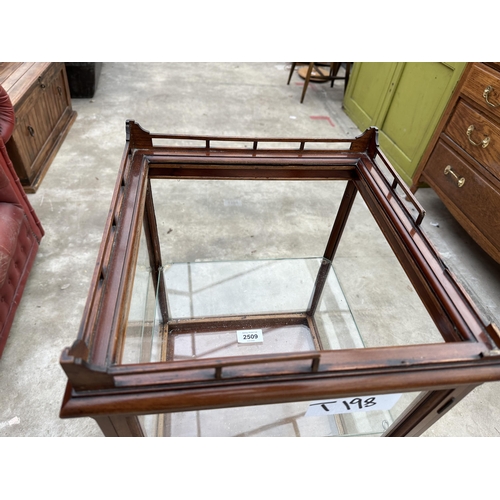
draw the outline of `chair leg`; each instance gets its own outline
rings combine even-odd
[[[331,87],[333,87],[335,79],[334,77],[336,77],[342,63],[338,62],[333,62],[335,63],[331,63],[330,68],[330,75],[329,75],[331,79]]]
[[[345,74],[344,93],[345,94],[348,85],[350,74],[351,64],[350,62],[346,62]]]
[[[291,67],[287,84],[288,85],[290,84],[291,78],[293,74],[296,64],[296,62],[292,62],[294,63],[291,63]]]
[[[310,79],[312,71],[314,66],[314,62],[310,62],[309,65],[305,81],[301,98],[300,103],[304,103],[303,102],[305,95]]]

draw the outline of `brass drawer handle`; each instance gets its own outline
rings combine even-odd
[[[488,86],[484,89],[483,93],[483,97],[488,105],[492,107],[498,107],[498,104],[494,104],[489,101],[489,94],[493,91],[493,87],[492,86]]]
[[[32,126],[27,126],[28,131],[31,136],[34,137],[35,135],[35,131]]]
[[[457,184],[459,188],[463,186],[465,182],[465,178],[464,177],[460,177],[460,178],[454,173],[451,166],[449,165],[445,167],[444,171],[444,175],[446,175],[450,174],[457,180]]]
[[[475,146],[482,146],[480,147],[485,148],[489,145],[490,141],[490,137],[486,136],[481,142],[477,143],[472,140],[471,135],[472,133],[475,129],[473,125],[470,125],[467,130],[467,135],[470,143],[471,143]]]

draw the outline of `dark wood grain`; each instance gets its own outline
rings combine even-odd
[[[265,149],[267,139],[246,138],[253,148],[235,147],[242,138],[182,137],[203,143],[200,148],[153,146],[152,138],[174,137],[148,133],[134,122],[128,122],[126,145],[80,331],[73,347],[62,352],[61,364],[68,378],[68,385],[61,412],[63,418],[86,416],[95,418],[106,435],[142,435],[135,416],[145,414],[311,400],[330,397],[417,391],[426,393],[387,431],[386,435],[418,435],[441,416],[443,405],[454,405],[473,387],[485,382],[500,380],[499,337],[495,328],[484,323],[473,303],[444,264],[420,228],[424,212],[408,191],[404,193],[417,209],[419,216],[414,220],[406,202],[398,193],[401,181],[379,150],[376,130],[372,128],[357,139],[329,141],[347,143],[347,149],[338,151],[306,147],[309,143],[322,140],[296,139],[298,149]],[[148,194],[149,178],[183,178],[201,179],[228,178],[237,182],[243,179],[326,179],[349,180],[325,253],[332,260],[356,193],[360,193],[441,334],[444,342],[436,344],[323,351],[311,309],[291,314],[237,316],[165,321],[166,310],[163,317],[165,335],[247,328],[304,324],[316,338],[314,352],[219,357],[172,361],[172,342],[163,343],[164,361],[152,363],[120,364],[120,358],[126,326],[130,295],[142,226],[146,223],[151,264],[161,263],[161,250],[157,239],[153,198]],[[390,174],[388,179],[378,165],[381,160]],[[217,148],[210,147],[217,140]]]
[[[500,245],[498,208],[500,203],[500,73],[497,65],[481,63],[469,63],[464,71],[422,158],[415,173],[411,188],[414,193],[421,185],[426,184],[432,187],[456,219],[470,235],[474,241],[494,259],[500,263]],[[461,188],[457,188],[456,180],[450,173],[445,179],[442,172],[448,164],[454,173],[466,181]],[[467,131],[471,124],[474,128],[468,137]],[[490,142],[483,148],[483,142],[487,137]],[[486,101],[485,92],[488,88],[487,98],[490,104]]]
[[[68,82],[64,63],[13,63],[0,66],[0,79],[11,100],[15,110],[16,122],[12,136],[7,145],[7,149],[25,191],[29,193],[36,192],[76,117],[76,113],[72,108]]]

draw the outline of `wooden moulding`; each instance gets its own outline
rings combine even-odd
[[[127,124],[127,138],[120,170],[80,330],[74,345],[63,352],[60,362],[68,377],[68,385],[60,417],[89,416],[95,418],[108,435],[140,435],[134,415],[309,400],[334,397],[416,391],[428,391],[429,397],[421,397],[386,435],[417,435],[435,421],[443,404],[454,405],[475,386],[487,381],[500,380],[499,336],[496,327],[484,323],[473,303],[444,264],[420,228],[424,212],[406,188],[405,193],[418,213],[415,219],[397,191],[403,183],[379,151],[376,129],[371,128],[358,138],[349,140],[287,139],[282,142],[296,143],[296,148],[265,149],[266,140],[279,143],[280,139],[198,137],[151,134],[132,121]],[[120,362],[141,227],[144,220],[151,265],[158,269],[161,259],[153,202],[150,196],[150,178],[183,178],[203,179],[320,179],[349,181],[323,257],[333,259],[356,193],[362,196],[443,337],[441,344],[355,349],[330,351],[321,349],[314,322],[315,294],[307,310],[296,314],[270,315],[175,321],[169,318],[164,288],[159,287],[163,322],[169,332],[208,331],[231,327],[254,328],[273,325],[304,324],[309,328],[317,350],[309,352],[170,361],[124,365]],[[200,147],[153,146],[154,138],[198,140]],[[310,148],[321,143],[351,143],[346,150]],[[323,280],[320,272],[314,289],[320,294]],[[248,142],[251,148],[234,148],[235,142]],[[382,162],[390,174],[386,178],[377,162]],[[216,141],[228,146],[213,148],[209,145]],[[161,285],[161,272],[153,280]]]

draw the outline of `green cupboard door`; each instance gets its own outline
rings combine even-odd
[[[403,68],[392,92],[392,98],[383,119],[375,124],[380,129],[379,138],[380,147],[406,183],[411,184],[412,177],[459,79],[467,63],[449,63],[431,62],[429,63],[406,63]]]
[[[361,131],[376,124],[384,107],[384,102],[390,97],[389,92],[398,67],[398,63],[379,63],[375,62],[367,63],[354,63],[352,73],[343,103],[344,109],[346,113]]]

